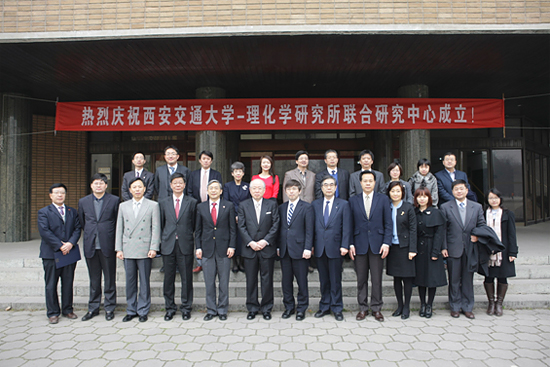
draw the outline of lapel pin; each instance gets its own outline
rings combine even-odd
[[[428,211],[425,213],[429,215],[429,214],[432,212]]]
[[[403,210],[401,213],[401,216],[403,216],[405,212]]]

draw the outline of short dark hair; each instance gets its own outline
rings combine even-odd
[[[468,187],[468,185],[466,181],[462,179],[456,179],[452,184],[452,189],[454,189],[454,187],[460,184],[464,184],[467,189]]]
[[[213,153],[209,151],[205,150],[204,150],[200,152],[198,159],[200,160],[203,154],[204,155],[205,155],[209,157],[213,160],[214,159],[213,157]]]
[[[499,190],[495,188],[491,188],[488,192],[486,196],[486,203],[489,207],[489,208],[491,207],[489,201],[489,194],[491,193],[495,195],[500,199],[499,206],[499,207],[503,208],[502,203],[502,194]]]
[[[370,171],[363,171],[361,172],[360,173],[360,181],[362,181],[364,175],[368,174],[372,175],[375,182],[376,182],[376,174],[375,176],[374,172]]]
[[[60,183],[55,183],[50,186],[49,191],[50,194],[53,193],[53,189],[58,188],[64,188],[65,190],[65,192],[67,192],[67,188],[64,184]]]
[[[401,177],[403,173],[403,170],[401,166],[398,162],[392,162],[388,167],[387,172],[391,179],[390,171],[391,171],[396,167],[398,167],[400,171],[400,176],[398,177]]]
[[[417,197],[419,196],[423,196],[424,195],[428,197],[428,201],[427,206],[429,207],[433,205],[433,201],[430,190],[426,187],[424,187],[422,186],[415,191],[414,196],[414,206],[418,207],[420,206],[417,201]]]
[[[417,163],[417,169],[419,168],[423,165],[427,165],[427,166],[431,167],[431,163],[428,159],[424,158],[420,159]]]
[[[164,151],[164,155],[168,149],[172,149],[175,150],[178,155],[180,154],[179,150],[176,146],[172,145],[169,145],[165,147],[163,153]]]
[[[339,155],[337,151],[333,149],[329,149],[325,151],[324,155],[324,159],[326,159],[328,154],[331,153],[335,153],[337,156],[338,158]]]
[[[129,185],[127,186],[131,187],[133,183],[137,181],[141,181],[144,187],[146,187],[145,183],[142,179],[141,177],[134,177],[129,181]]]
[[[244,174],[245,170],[245,166],[242,162],[238,161],[237,161],[233,163],[230,168],[231,168],[231,172],[236,171],[234,170],[239,170],[239,169],[243,171]]]
[[[335,178],[330,175],[328,175],[324,177],[321,181],[321,186],[323,185],[325,181],[330,180],[334,181],[334,182],[337,186],[337,182]]]
[[[96,180],[101,180],[106,184],[108,183],[108,179],[106,175],[102,173],[95,173],[91,178],[90,182],[91,184]]]
[[[309,160],[309,153],[307,151],[303,150],[299,150],[295,155],[295,160],[298,160],[301,155],[306,155],[308,158]]]
[[[170,182],[177,178],[182,178],[185,184],[186,182],[187,184],[186,176],[179,172],[174,172],[170,177]]]
[[[302,184],[298,181],[294,179],[291,179],[286,182],[284,186],[285,192],[287,188],[292,187],[298,187],[301,192],[302,188]]]
[[[135,151],[132,155],[132,160],[134,160],[136,155],[139,154],[143,155],[143,156],[145,160],[145,154],[141,151]]]
[[[443,157],[444,158],[447,156],[454,156],[456,161],[457,157],[455,153],[451,152],[446,152]]]
[[[359,158],[361,159],[365,154],[369,154],[372,160],[374,161],[374,155],[372,151],[367,149],[363,150],[359,153]]]
[[[390,192],[394,187],[399,186],[401,190],[401,200],[403,200],[405,196],[405,188],[401,183],[400,181],[390,181],[387,191],[387,195],[390,199],[391,200]]]

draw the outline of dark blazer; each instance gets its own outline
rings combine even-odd
[[[450,175],[445,168],[435,174],[437,181],[439,200],[439,204],[450,201],[454,201],[455,199],[452,193],[452,185],[453,181]],[[470,188],[470,187],[466,173],[455,169],[455,179],[461,179],[465,181],[467,185],[469,191],[467,197],[468,200],[477,201],[477,198],[475,194]]]
[[[415,210],[413,205],[403,200],[401,207],[397,209],[396,223],[397,233],[399,241],[399,247],[404,248],[408,247],[410,252],[417,253],[417,224]]]
[[[483,225],[472,229],[471,235],[474,235],[478,237],[478,242],[477,246],[472,246],[473,252],[473,256],[469,257],[469,265],[472,265],[471,271],[477,271],[480,275],[489,276],[489,267],[488,263],[490,259],[490,255],[493,254],[504,251],[505,247],[502,243],[493,229],[487,225]]]
[[[348,171],[339,167],[337,171],[338,185],[338,190],[339,196],[337,197],[344,200],[348,200],[349,196],[349,185],[350,175]],[[315,198],[318,199],[324,197],[321,189],[321,183],[324,178],[328,176],[332,176],[328,173],[326,166],[325,168],[316,174],[315,189]]]
[[[190,255],[194,254],[194,235],[197,201],[188,195],[183,195],[178,218],[176,218],[173,200],[173,196],[171,195],[159,201],[160,208],[161,244],[161,255],[172,255],[176,241],[176,234],[178,238],[177,242],[181,250],[184,255]]]
[[[284,257],[287,252],[292,259],[302,259],[304,250],[312,250],[314,233],[314,215],[312,205],[303,200],[299,200],[294,211],[289,225],[287,219],[287,214],[289,203],[288,201],[279,206],[280,227],[278,239],[278,248],[280,252],[279,257]]]
[[[344,248],[348,249],[351,241],[352,226],[351,217],[351,211],[348,202],[342,199],[334,198],[334,201],[327,225],[325,227],[323,214],[324,206],[324,198],[315,200],[312,204],[313,210],[315,216],[314,229],[315,227],[314,246],[315,250],[314,253],[316,257],[321,257],[324,251],[329,259],[341,258],[340,248]]]
[[[444,215],[446,222],[445,226],[446,230],[442,249],[447,249],[450,258],[460,258],[465,250],[466,254],[471,254],[473,245],[470,240],[470,237],[472,229],[486,224],[481,205],[478,203],[467,199],[466,212],[466,219],[463,226],[456,200],[454,199],[443,204],[442,203],[440,211]]]
[[[367,218],[362,194],[353,196],[349,202],[353,218],[353,236],[352,243],[355,247],[356,254],[361,255],[367,254],[369,247],[374,254],[378,254],[383,243],[392,246],[392,240],[393,224],[389,197],[385,195],[380,194],[373,191],[373,195],[371,206],[370,219]]]
[[[188,180],[186,187],[188,195],[194,198],[201,204],[200,185],[200,179],[201,169],[190,172],[187,177]],[[208,182],[215,179],[219,181],[223,185],[221,173],[215,170],[211,169],[210,168]]]
[[[155,187],[154,180],[155,176],[153,173],[143,169],[140,177],[143,181],[146,188],[146,191],[144,197],[148,199],[152,199],[154,195],[155,191]],[[126,172],[123,177],[122,192],[122,197],[123,201],[131,200],[133,196],[129,191],[129,183],[135,176],[135,170],[131,170],[133,171]]]
[[[509,262],[509,256],[517,257],[518,253],[518,247],[516,234],[515,217],[513,212],[507,209],[503,209],[501,219],[501,240],[505,248],[502,252],[502,262],[500,267],[489,267],[489,276],[499,278],[508,277],[512,277],[516,276],[515,266],[515,262]]]
[[[363,170],[353,172],[350,176],[349,189],[349,196],[351,197],[355,195],[361,194],[363,191],[360,180],[360,175]],[[382,190],[384,188],[385,182],[384,176],[381,172],[371,169],[371,170],[375,175],[375,179],[376,181],[374,191],[379,193],[383,193]]]
[[[114,256],[116,232],[116,225],[120,200],[118,196],[105,193],[103,197],[103,206],[98,220],[95,213],[94,200],[95,196],[91,194],[84,197],[79,200],[78,209],[78,214],[81,225],[83,229],[83,241],[84,253],[87,258],[93,258],[96,249],[95,246],[96,234],[99,238],[99,241],[102,253],[106,257]]]
[[[164,198],[171,196],[173,192],[170,186],[170,176],[167,164],[157,168],[155,173],[154,180],[154,188],[157,195],[157,199],[159,202]],[[182,173],[186,178],[188,182],[189,169],[183,165],[177,164],[176,172]],[[187,193],[187,186],[184,192]]]
[[[58,251],[63,245],[60,241],[69,242],[76,246],[81,234],[81,225],[78,216],[77,210],[71,207],[65,206],[65,223],[55,205],[51,204],[39,210],[37,218],[38,228],[41,238],[40,253],[39,257],[43,259],[55,259],[54,252]]]
[[[235,212],[238,212],[238,209],[241,202],[251,198],[249,187],[249,183],[241,181],[241,185],[237,186],[234,181],[230,181],[225,184],[223,188],[223,199],[232,202],[234,206]]]
[[[276,249],[277,245],[276,241],[279,228],[279,223],[280,219],[277,204],[274,200],[262,199],[260,223],[257,222],[253,199],[248,199],[240,204],[238,211],[238,227],[243,243],[243,247],[242,256],[246,258],[255,258],[257,252],[253,250],[247,245],[252,241],[258,241],[264,239],[270,244],[262,250],[258,252],[263,258],[270,258],[276,256]]]
[[[216,251],[217,257],[227,257],[227,248],[236,249],[237,227],[235,220],[235,213],[233,204],[227,200],[220,199],[217,208],[217,218],[216,225],[214,225],[210,209],[210,200],[197,204],[195,232],[195,240],[196,250],[201,249],[203,258],[212,258]]]

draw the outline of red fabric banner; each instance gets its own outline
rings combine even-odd
[[[415,98],[308,98],[288,99],[236,99],[107,101],[57,103],[56,130],[77,131],[167,131],[190,130],[343,130],[378,129],[430,129],[497,128],[504,126],[504,101],[496,99],[447,99]]]

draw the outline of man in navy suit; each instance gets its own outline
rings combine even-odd
[[[134,170],[125,173],[123,177],[122,192],[122,199],[125,201],[132,200],[132,195],[129,189],[129,183],[132,179],[136,177],[140,177],[144,183],[145,187],[148,188],[144,196],[144,197],[148,199],[152,199],[154,195],[154,179],[155,175],[151,172],[150,172],[143,168],[146,162],[144,153],[138,151],[133,154],[132,162],[134,166]]]
[[[363,321],[368,314],[369,307],[368,298],[368,278],[370,269],[372,292],[370,306],[373,315],[377,321],[384,321],[381,309],[383,304],[382,293],[382,277],[384,261],[390,250],[393,226],[390,203],[389,198],[374,191],[376,184],[375,174],[370,171],[363,171],[360,176],[363,193],[352,197],[349,202],[353,218],[353,237],[350,249],[350,258],[355,261],[355,267],[357,275],[357,286],[358,292],[357,296],[360,310],[355,318]]]
[[[352,233],[351,212],[348,202],[334,196],[337,188],[335,179],[331,176],[326,176],[321,183],[321,189],[323,193],[323,197],[314,201],[312,205],[315,217],[314,228],[315,232],[314,245],[317,260],[320,283],[321,297],[319,304],[319,309],[314,316],[319,319],[332,311],[337,321],[343,321],[342,276],[342,266],[343,258],[348,252]]]
[[[106,192],[108,179],[106,175],[97,172],[91,179],[92,193],[79,200],[78,211],[79,219],[83,229],[83,244],[90,281],[90,291],[87,314],[82,317],[82,321],[86,321],[98,315],[102,296],[101,282],[102,272],[104,277],[104,294],[105,298],[104,305],[106,313],[105,318],[109,321],[113,319],[116,305],[116,258],[115,247],[116,225],[120,201],[119,197]]]
[[[73,311],[73,286],[76,263],[70,264],[60,268],[56,268],[54,253],[59,251],[66,256],[75,246],[81,235],[81,226],[76,209],[69,207],[64,204],[67,188],[63,183],[56,183],[51,186],[48,192],[53,203],[39,210],[37,219],[39,232],[41,236],[40,255],[42,259],[45,273],[45,291],[47,314],[50,324],[57,324],[61,313],[70,320],[78,318]],[[57,288],[58,282],[61,277],[61,297],[62,309],[60,310]]]
[[[457,163],[456,156],[453,152],[448,152],[444,154],[443,164],[445,168],[435,174],[437,180],[439,200],[439,205],[449,201],[455,200],[452,190],[452,185],[454,181],[459,179],[465,181],[468,191],[468,200],[477,201],[477,197],[474,192],[470,190],[470,187],[466,173],[455,168]]]
[[[277,203],[272,200],[264,200],[265,184],[261,179],[255,179],[250,184],[250,190],[252,198],[244,201],[239,205],[238,214],[238,226],[242,241],[242,257],[244,258],[247,294],[246,304],[248,312],[247,319],[252,320],[261,311],[265,320],[270,320],[274,301],[273,281],[274,267],[274,259],[276,255],[276,242],[280,221]],[[260,304],[258,300],[258,272],[260,272],[262,299]]]
[[[296,312],[296,320],[301,321],[305,319],[305,313],[309,306],[308,282],[307,278],[308,272],[308,260],[311,256],[313,243],[314,219],[313,209],[310,204],[300,199],[301,185],[299,181],[292,179],[285,183],[285,193],[289,200],[279,206],[280,227],[277,252],[281,259],[283,302],[285,309],[281,317],[286,319]],[[297,308],[294,296],[293,281],[296,277],[298,288]]]
[[[337,167],[339,161],[338,154],[334,149],[330,149],[325,152],[325,161],[327,168],[321,171],[316,174],[315,195],[316,199],[322,198],[323,194],[321,188],[321,183],[325,177],[329,176],[333,177],[336,181],[337,186],[335,196],[337,198],[348,200],[349,196],[349,183],[350,175],[347,170]]]
[[[172,145],[169,145],[164,150],[164,157],[167,164],[159,167],[156,169],[154,179],[154,188],[157,195],[157,200],[159,201],[172,195],[172,190],[170,184],[170,177],[173,173],[178,172],[184,175],[187,180],[189,169],[186,167],[177,163],[180,156],[178,148]]]

